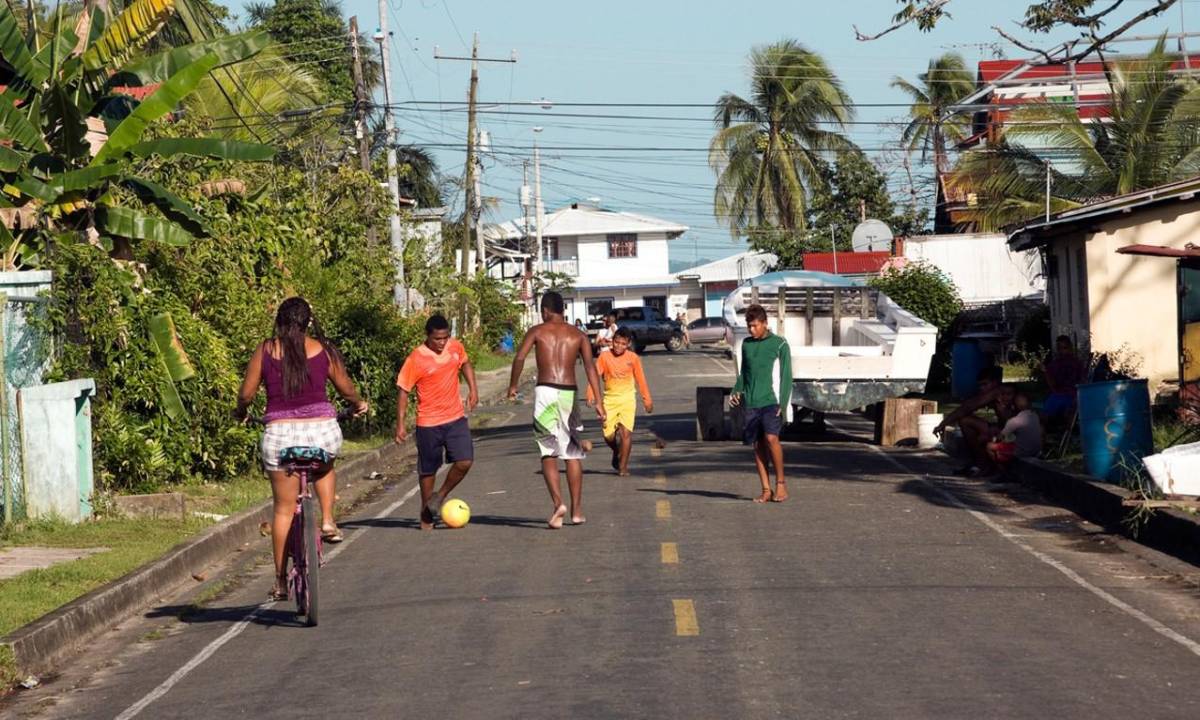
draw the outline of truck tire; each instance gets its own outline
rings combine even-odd
[[[677,352],[682,349],[684,345],[684,341],[682,333],[676,332],[670,336],[665,344],[667,350],[672,353]]]

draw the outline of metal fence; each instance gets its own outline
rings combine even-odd
[[[42,383],[50,361],[49,342],[34,320],[45,304],[44,293],[50,289],[51,273],[46,271],[0,272],[0,374],[3,378],[0,388],[0,503],[3,521],[7,523],[23,516],[24,483],[21,424],[18,406],[18,393],[21,388]]]

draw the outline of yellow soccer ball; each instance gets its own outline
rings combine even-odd
[[[462,528],[468,524],[470,517],[470,508],[463,500],[455,498],[447,501],[442,506],[440,512],[441,519],[445,525],[451,528]]]

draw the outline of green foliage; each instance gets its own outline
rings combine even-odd
[[[714,212],[736,238],[751,228],[772,227],[792,231],[805,229],[807,195],[823,183],[817,162],[821,152],[848,148],[849,142],[838,132],[853,115],[851,99],[823,57],[793,40],[786,40],[754,49],[751,54],[751,92],[746,98],[730,92],[720,96],[714,108],[714,119],[719,128],[710,143],[709,164],[718,177],[714,198]]]
[[[333,0],[276,0],[272,3],[253,2],[245,6],[253,26],[267,31],[283,49],[283,56],[290,62],[313,68],[330,100],[350,101],[354,100],[354,83],[351,70],[351,50],[346,42],[349,32],[347,22],[342,16],[340,4]],[[369,89],[375,85],[380,74],[376,48],[359,36],[359,51],[364,70],[364,81]]]
[[[270,335],[275,306],[294,293],[309,299],[325,332],[344,354],[349,372],[373,408],[371,417],[346,429],[370,433],[390,426],[394,419],[394,376],[404,356],[422,337],[423,317],[403,318],[392,304],[391,256],[385,246],[367,247],[365,239],[367,224],[383,227],[381,212],[363,213],[362,207],[386,208],[383,191],[369,176],[343,169],[324,173],[315,185],[299,170],[276,165],[246,164],[213,165],[210,161],[185,156],[169,161],[156,157],[143,162],[139,172],[194,204],[212,225],[213,232],[180,248],[151,239],[132,247],[132,261],[114,263],[101,247],[72,243],[58,246],[49,264],[58,279],[49,306],[49,327],[59,339],[52,379],[94,377],[99,390],[94,406],[94,458],[99,488],[144,491],[191,479],[228,479],[254,466],[260,430],[235,423],[230,416],[246,363],[256,345]],[[196,376],[176,386],[187,420],[172,422],[162,401],[162,356],[147,338],[152,317],[168,312]],[[250,197],[205,198],[196,188],[203,182],[232,176],[267,191]],[[183,123],[174,131],[195,131]]]
[[[962,303],[955,284],[936,267],[923,262],[915,262],[900,268],[891,268],[869,282],[870,286],[879,290],[906,310],[938,328],[939,333],[945,333],[962,309]]]

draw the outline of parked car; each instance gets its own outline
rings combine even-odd
[[[641,352],[649,345],[662,343],[668,351],[675,352],[681,349],[684,343],[681,323],[666,317],[655,308],[648,306],[615,308],[612,312],[616,315],[618,327],[628,328],[633,335],[632,346],[636,352]],[[587,324],[587,333],[593,340],[604,323],[600,320]]]
[[[724,318],[719,316],[698,319],[688,324],[688,335],[692,345],[706,345],[721,344],[732,345],[733,334],[732,328]]]

